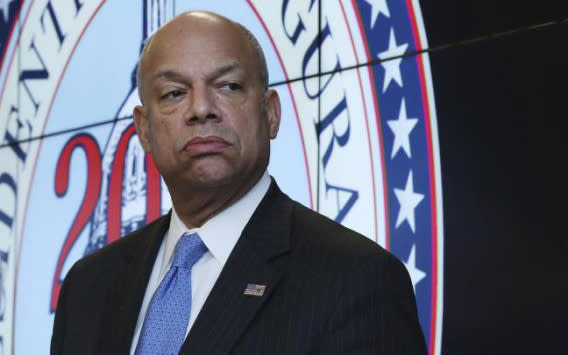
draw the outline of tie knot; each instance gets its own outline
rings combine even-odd
[[[197,233],[188,234],[186,233],[179,239],[176,245],[174,250],[173,257],[172,266],[181,267],[188,269],[191,269],[194,264],[200,259],[207,250],[206,247]]]

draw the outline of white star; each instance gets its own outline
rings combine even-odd
[[[371,7],[371,29],[375,24],[378,17],[381,12],[387,17],[390,17],[390,13],[387,5],[386,0],[365,0]]]
[[[0,0],[0,10],[5,20],[5,22],[7,22],[9,18],[9,4],[14,0]]]
[[[397,199],[400,205],[399,213],[397,219],[395,228],[398,228],[406,219],[413,233],[415,232],[415,217],[414,210],[423,199],[425,195],[413,192],[413,176],[412,169],[409,173],[406,184],[405,189],[403,190],[394,187],[394,192]]]
[[[401,104],[398,120],[391,120],[387,121],[387,123],[394,134],[394,138],[393,149],[391,155],[391,159],[394,158],[401,147],[409,158],[411,157],[411,149],[410,144],[409,135],[418,122],[418,118],[408,118],[406,112],[405,101],[403,97]]]
[[[414,290],[414,293],[416,293],[416,285],[422,280],[426,277],[426,273],[416,267],[416,250],[415,245],[413,245],[409,256],[407,262],[403,262],[407,269],[409,273]]]
[[[391,28],[389,40],[389,45],[387,50],[378,54],[378,57],[383,60],[381,63],[385,70],[385,76],[383,88],[383,93],[385,92],[390,84],[393,80],[397,83],[402,87],[402,78],[400,68],[400,64],[402,60],[400,56],[404,54],[409,44],[405,43],[399,46],[396,43],[395,34],[393,29]],[[392,59],[388,58],[399,57]]]

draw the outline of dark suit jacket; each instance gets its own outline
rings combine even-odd
[[[368,239],[296,203],[283,194],[273,182],[242,234],[204,305],[181,350],[182,354],[202,355],[231,354],[262,355],[327,354],[427,354],[426,348],[417,318],[415,300],[408,274],[400,261]],[[145,290],[158,249],[169,224],[167,215],[77,262],[67,274],[60,296],[54,324],[51,348],[52,354],[128,354]],[[242,295],[247,282],[267,286],[263,297]]]

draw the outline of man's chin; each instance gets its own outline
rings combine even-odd
[[[235,176],[217,175],[213,175],[211,176],[201,176],[196,185],[199,187],[206,189],[208,188],[212,189],[216,189],[228,186],[235,183]]]
[[[224,191],[231,194],[231,190],[239,190],[253,184],[255,178],[260,174],[256,172],[259,167],[247,168],[234,166],[224,159],[208,159],[192,163],[191,167],[183,171],[176,174],[170,174],[175,180],[174,185],[185,190],[189,189],[196,190],[211,190]]]
[[[235,173],[226,169],[220,169],[218,166],[213,168],[205,169],[201,169],[192,174],[189,178],[195,185],[196,188],[218,188],[226,186],[235,183],[236,178]]]

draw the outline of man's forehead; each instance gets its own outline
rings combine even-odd
[[[259,78],[262,85],[266,87],[267,77],[266,65],[260,47],[250,32],[240,25],[219,15],[206,12],[190,12],[179,15],[166,24],[150,37],[144,49],[139,62],[137,77],[140,89],[143,76],[153,81],[157,78],[173,78],[171,70],[196,78],[195,74],[205,77],[225,74],[229,71],[227,67],[234,66],[232,62],[238,62],[239,66],[230,71],[240,71],[255,78]]]
[[[243,35],[239,29],[237,24],[219,15],[205,12],[190,12],[179,15],[159,29],[153,36],[155,41],[163,41],[171,38],[180,39],[178,38],[192,39],[201,37],[210,38],[219,37],[219,33],[225,35],[219,39],[230,37],[232,41],[238,38],[243,39]]]
[[[213,54],[230,56],[235,58],[246,57],[253,54],[253,50],[241,31],[234,24],[226,22],[220,22],[202,21],[191,18],[184,21],[173,22],[167,24],[152,36],[144,50],[141,60],[143,61],[148,58],[159,59],[168,58],[171,54],[199,56],[201,55],[205,56]]]
[[[208,70],[201,74],[205,76],[208,79],[213,79],[221,77],[227,74],[235,73],[240,74],[244,73],[244,70],[241,64],[237,61],[227,61],[226,63],[214,64],[210,63]],[[151,78],[157,81],[162,80],[187,81],[189,73],[182,71],[182,68],[176,67],[177,68],[157,67],[155,73],[152,73]]]

